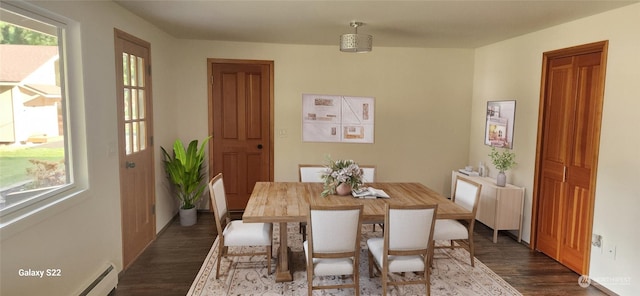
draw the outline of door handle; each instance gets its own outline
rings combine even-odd
[[[135,168],[136,165],[135,162],[126,161],[125,167],[128,169],[131,168]]]
[[[262,144],[258,144],[257,147],[257,149],[262,149],[263,147],[263,145]]]
[[[566,178],[567,168],[566,166],[563,166],[563,179],[562,181],[563,183],[566,182]]]

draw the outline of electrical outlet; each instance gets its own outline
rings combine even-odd
[[[612,260],[615,260],[616,254],[616,246],[612,246],[610,247],[606,247],[605,252],[606,257]]]

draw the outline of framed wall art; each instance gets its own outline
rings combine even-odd
[[[373,143],[374,137],[374,98],[370,97],[359,97],[332,95],[302,94],[302,100],[302,140],[305,142],[337,142],[360,143]]]
[[[505,101],[487,101],[486,117],[485,140],[485,144],[491,146],[513,149],[513,137],[516,101],[514,100],[507,100]]]

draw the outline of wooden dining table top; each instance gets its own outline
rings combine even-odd
[[[257,182],[251,195],[242,217],[243,221],[248,223],[257,222],[272,223],[281,222],[304,222],[307,218],[309,204],[316,205],[346,205],[363,204],[363,223],[384,223],[385,203],[406,205],[433,204],[438,204],[437,219],[471,219],[472,213],[424,185],[416,182],[406,183],[367,183],[366,186],[384,190],[391,198],[355,198],[350,195],[345,196],[333,195],[322,197],[323,183],[283,182]]]

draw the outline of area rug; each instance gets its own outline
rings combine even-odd
[[[293,282],[276,283],[274,274],[275,266],[275,258],[272,263],[272,274],[268,274],[265,256],[239,257],[222,258],[219,280],[215,278],[218,241],[215,241],[189,291],[187,296],[218,295],[302,295],[307,294],[306,270],[301,236],[298,231],[298,223],[289,223],[288,232],[289,245],[292,251]],[[470,267],[469,254],[465,249],[435,249],[431,278],[431,295],[522,295],[481,262],[475,258],[475,267]],[[382,237],[380,228],[373,232],[372,225],[364,225],[362,233],[360,262],[360,295],[382,295],[381,276],[369,278],[366,239],[373,237]],[[424,285],[408,285],[389,288],[388,295],[425,295]],[[353,295],[353,289],[314,290],[314,295]],[[328,284],[345,282],[341,277],[316,277],[313,283]],[[274,224],[274,255],[279,245],[278,226]],[[412,273],[405,273],[404,280],[420,276]],[[234,253],[242,250],[232,249]],[[352,280],[347,276],[346,281]]]

